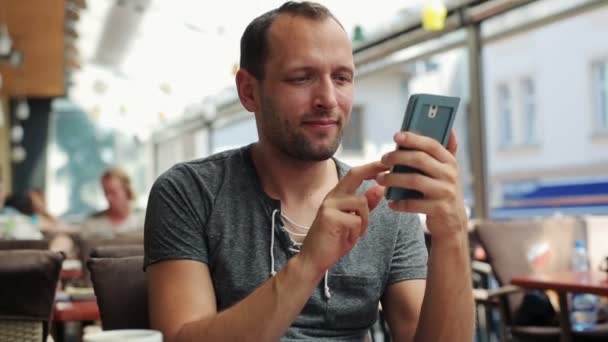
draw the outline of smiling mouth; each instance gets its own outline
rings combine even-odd
[[[325,126],[330,127],[328,126],[333,126],[338,124],[338,122],[337,120],[329,119],[320,119],[316,120],[310,120],[304,121],[305,126],[306,125],[317,126],[321,126],[321,127]]]

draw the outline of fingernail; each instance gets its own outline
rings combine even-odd
[[[403,142],[406,138],[406,133],[404,132],[399,132],[395,134],[394,138],[396,142]]]
[[[386,161],[388,157],[386,156],[389,154],[384,154],[381,158],[381,160],[380,161],[384,164],[386,165]]]

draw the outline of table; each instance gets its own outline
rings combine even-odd
[[[592,271],[588,272],[583,272],[561,271],[563,272],[543,273],[513,277],[510,284],[529,289],[553,290],[558,293],[560,312],[561,342],[568,342],[572,341],[572,336],[571,325],[568,307],[567,294],[570,292],[589,293],[604,296],[608,296],[608,275],[604,273]]]
[[[65,330],[65,324],[69,322],[78,322],[79,330],[82,326],[82,322],[93,321],[100,320],[99,308],[95,299],[88,300],[68,301],[59,301],[54,303],[52,322],[54,340],[59,342],[66,341],[68,337]]]
[[[60,279],[63,280],[79,279],[83,277],[83,271],[79,269],[62,269],[60,275]]]
[[[100,319],[99,309],[96,300],[91,300],[74,301],[62,302],[56,302],[54,306],[53,321],[57,322],[80,321],[94,321]]]

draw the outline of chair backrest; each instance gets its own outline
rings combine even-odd
[[[98,258],[90,258],[87,264],[90,271],[97,302],[99,307],[103,330],[118,329],[146,329],[150,328],[148,313],[147,288],[143,266],[143,256],[134,256],[130,257]]]
[[[19,250],[28,249],[41,250],[45,250],[49,249],[49,242],[46,240],[0,240],[0,250]]]
[[[140,256],[144,256],[144,249],[143,245],[139,244],[132,244],[128,245],[121,245],[99,246],[92,250],[90,256],[92,258],[110,258],[121,257]]]
[[[494,273],[500,285],[508,285],[512,277],[537,272],[546,272],[563,270],[569,268],[571,255],[575,240],[579,239],[586,240],[585,222],[581,219],[573,217],[551,217],[553,218],[522,220],[500,221],[485,221],[477,223],[475,230],[481,244],[486,252]],[[510,302],[512,310],[516,308],[521,300],[521,296],[512,296]]]
[[[75,242],[78,247],[79,253],[78,252],[79,258],[83,266],[83,276],[84,280],[87,285],[91,285],[89,271],[85,266],[93,250],[101,246],[112,246],[135,245],[143,245],[143,236],[126,236],[124,237],[120,237],[109,239],[83,239],[79,237],[75,239]]]
[[[589,216],[584,218],[586,224],[587,232],[588,252],[589,252],[591,268],[593,270],[598,270],[601,264],[605,261],[608,256],[608,216]]]
[[[18,341],[46,341],[49,323],[52,315],[55,295],[64,256],[58,252],[35,250],[0,250],[0,342],[15,336],[16,330],[20,330]]]

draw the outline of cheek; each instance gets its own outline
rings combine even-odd
[[[338,105],[345,113],[350,113],[352,107],[354,92],[351,87],[350,89],[346,89],[338,91],[336,99],[337,99]]]

